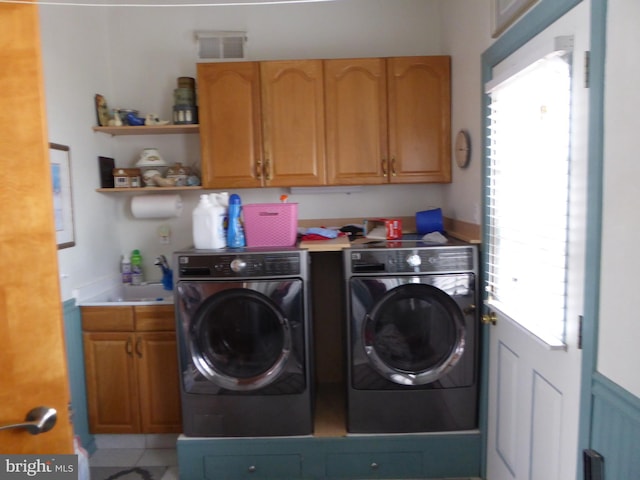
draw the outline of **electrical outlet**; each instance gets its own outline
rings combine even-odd
[[[167,245],[171,243],[170,238],[171,234],[171,230],[169,226],[167,225],[162,225],[158,227],[157,232],[158,236],[160,240],[160,244]]]

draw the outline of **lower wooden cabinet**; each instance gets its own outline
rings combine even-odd
[[[177,433],[182,430],[176,344],[174,326],[174,311],[172,305],[148,306],[82,307],[83,338],[90,431],[94,433]]]

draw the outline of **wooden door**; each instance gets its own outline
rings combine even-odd
[[[325,61],[325,104],[328,184],[336,185],[388,184],[387,100],[386,63],[383,58],[368,58],[366,59],[338,59]]]
[[[204,188],[230,188],[259,187],[263,185],[262,170],[262,145],[260,87],[259,68],[258,63],[246,62],[218,63],[198,64],[197,69],[198,80],[202,181]]]
[[[451,182],[451,143],[450,110],[451,106],[450,79],[450,56],[429,56],[427,57],[396,57],[388,59],[387,65],[388,83],[390,171],[390,183]]]
[[[136,334],[136,351],[138,366],[138,384],[140,391],[140,406],[142,426],[142,431],[146,433],[177,433],[182,431],[179,380],[176,340],[175,332],[148,332]]]
[[[140,433],[140,417],[136,365],[134,354],[134,334],[130,332],[85,332],[83,336],[88,410],[90,431],[94,433]]]
[[[304,60],[300,61],[283,61],[261,62],[261,78],[265,174],[265,185],[274,187],[322,185],[326,183],[325,164],[325,138],[324,115],[323,73],[322,60]]]
[[[0,279],[0,426],[22,422],[30,409],[42,405],[54,408],[58,411],[58,422],[51,431],[35,436],[24,430],[0,430],[0,452],[28,454],[73,454],[73,433],[69,417],[70,397],[64,343],[53,210],[52,189],[49,160],[37,5],[0,3],[0,56],[2,63],[0,74],[0,154],[2,168],[11,175],[3,175],[0,200],[3,209],[0,224],[0,256],[3,260],[3,274]]]

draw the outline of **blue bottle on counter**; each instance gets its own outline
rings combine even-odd
[[[229,198],[228,217],[227,246],[231,248],[239,248],[245,246],[245,237],[241,217],[241,209],[242,211],[240,195],[232,194]]]

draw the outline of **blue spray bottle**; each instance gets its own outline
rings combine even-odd
[[[246,246],[244,231],[241,219],[241,209],[242,211],[240,195],[233,194],[229,197],[228,216],[227,246],[231,248],[238,248]]]

